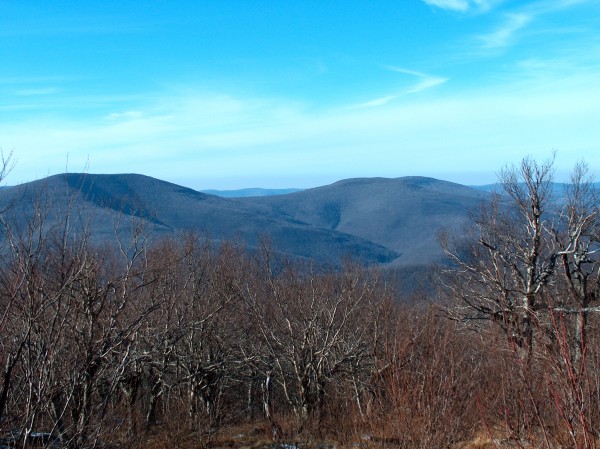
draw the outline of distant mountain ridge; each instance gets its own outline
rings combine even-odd
[[[243,198],[241,202],[258,206],[268,206],[277,212],[311,225],[352,234],[384,246],[397,252],[401,255],[394,261],[398,264],[427,264],[444,258],[436,236],[443,227],[458,229],[466,224],[469,211],[477,207],[483,199],[489,197],[488,193],[450,182],[424,177],[404,177],[395,179],[383,178],[359,178],[343,180],[329,185],[280,196]]]
[[[227,190],[202,190],[201,192],[218,196],[226,198],[237,198],[261,196],[265,196],[282,195],[297,192],[303,190],[301,189],[292,188],[280,189],[249,188],[243,188],[245,189]]]
[[[115,238],[115,222],[123,223],[128,214],[144,221],[148,233],[154,238],[189,231],[205,234],[215,240],[229,240],[244,241],[250,248],[258,246],[262,238],[269,238],[275,249],[293,257],[312,258],[322,263],[339,264],[347,253],[364,263],[375,264],[390,262],[397,256],[395,252],[385,247],[352,235],[307,225],[277,214],[267,207],[244,204],[234,200],[217,197],[143,175],[129,174],[117,175],[75,174],[61,174],[33,182],[0,190],[0,206],[13,205],[5,215],[6,220],[23,228],[32,216],[37,202],[48,206],[49,211],[48,222],[56,221],[69,206],[89,222],[97,239]]]
[[[135,174],[104,175],[100,174],[59,174],[38,181],[0,189],[0,205],[14,205],[4,216],[8,220],[22,225],[31,216],[36,201],[50,205],[49,221],[58,220],[61,212],[69,207],[83,211],[90,217],[88,221],[98,239],[114,237],[116,223],[128,215],[143,221],[148,231],[154,238],[189,231],[205,234],[216,240],[242,240],[251,248],[260,244],[261,239],[268,238],[275,249],[292,257],[312,259],[321,263],[338,265],[347,255],[365,264],[408,265],[430,264],[444,260],[436,235],[442,227],[458,229],[466,224],[468,212],[488,196],[487,192],[448,182],[425,177],[383,178],[361,178],[342,180],[330,185],[279,195],[226,198],[204,193],[146,176]]]
[[[566,201],[567,196],[567,192],[570,184],[566,183],[551,182],[550,185],[553,200],[556,204],[560,204]],[[496,183],[492,184],[482,185],[476,186],[472,186],[473,188],[491,193],[498,193],[502,194],[502,188],[500,184]],[[597,190],[600,189],[600,182],[592,182],[591,184],[592,188]]]

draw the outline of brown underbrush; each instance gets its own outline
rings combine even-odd
[[[435,305],[427,301],[407,301],[380,272],[348,263],[341,271],[325,272],[277,258],[268,248],[249,254],[241,245],[225,244],[218,246],[194,236],[164,241],[152,247],[135,246],[123,252],[107,247],[98,248],[88,241],[60,241],[64,234],[55,233],[31,242],[25,239],[6,249],[0,269],[0,352],[2,364],[0,391],[0,444],[5,447],[124,448],[334,448],[492,448],[596,449],[600,432],[600,346],[597,316],[586,316],[586,338],[574,347],[573,325],[578,315],[564,313],[552,302],[563,293],[550,292],[532,322],[536,338],[524,357],[520,342],[491,320],[467,328],[462,321],[449,319],[440,296]]]

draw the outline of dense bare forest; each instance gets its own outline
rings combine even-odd
[[[440,241],[450,260],[418,295],[407,298],[385,270],[358,266],[350,261],[340,270],[325,272],[304,262],[285,260],[266,241],[258,251],[247,251],[242,243],[214,241],[191,233],[150,243],[142,220],[125,218],[115,224],[114,242],[99,244],[93,240],[93,223],[86,222],[85,213],[65,206],[61,225],[48,223],[44,198],[32,206],[33,214],[26,227],[16,228],[3,219],[0,270],[0,422],[3,447],[278,447],[323,447],[472,448],[596,448],[600,441],[600,344],[598,340],[599,242],[598,200],[584,164],[577,165],[563,199],[551,197],[552,162],[525,161],[500,173],[500,194],[473,214],[472,227],[461,236],[441,235]]]

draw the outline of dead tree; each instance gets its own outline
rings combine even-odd
[[[561,210],[558,222],[553,231],[559,251],[560,262],[563,281],[567,288],[566,293],[551,305],[556,312],[575,317],[572,335],[572,364],[580,372],[586,367],[582,362],[586,344],[587,324],[590,313],[599,312],[600,308],[592,306],[600,294],[600,258],[597,254],[600,250],[600,198],[588,173],[588,169],[586,163],[579,163],[572,172],[571,181],[565,189],[565,204]]]
[[[540,301],[542,290],[547,287],[556,269],[557,254],[549,232],[552,217],[550,213],[552,168],[552,161],[540,164],[526,157],[519,166],[504,169],[500,175],[500,193],[496,193],[488,204],[483,204],[479,213],[474,216],[467,240],[451,242],[447,236],[442,235],[441,241],[443,249],[455,266],[446,272],[445,285],[449,294],[459,299],[458,305],[450,311],[452,316],[463,321],[491,320],[501,326],[510,341],[517,346],[523,359],[530,359],[533,350],[536,314],[543,305]]]
[[[362,366],[367,379],[373,359],[373,347],[370,330],[372,311],[378,308],[374,306],[373,293],[376,278],[350,266],[341,273],[328,275],[315,273],[310,270],[303,273],[293,266],[274,262],[267,250],[261,263],[253,286],[247,286],[242,293],[263,342],[262,366],[267,379],[273,378],[281,393],[296,415],[301,431],[313,418],[319,427],[325,416],[328,390],[356,375],[356,366]]]

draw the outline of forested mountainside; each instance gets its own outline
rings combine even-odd
[[[186,230],[208,235],[215,240],[239,240],[251,247],[257,247],[262,239],[268,239],[275,249],[292,257],[309,259],[328,264],[339,264],[346,256],[366,264],[425,265],[441,261],[443,257],[437,236],[440,228],[460,229],[466,222],[468,214],[488,193],[456,184],[428,178],[410,177],[393,179],[375,178],[345,180],[326,186],[280,195],[230,199],[204,193],[142,175],[59,174],[45,179],[0,190],[0,203],[9,207],[5,217],[23,224],[36,208],[48,209],[48,223],[70,208],[84,224],[93,227],[96,238],[110,238],[115,232],[115,224],[125,225],[127,216],[144,221],[149,236],[172,235]]]

